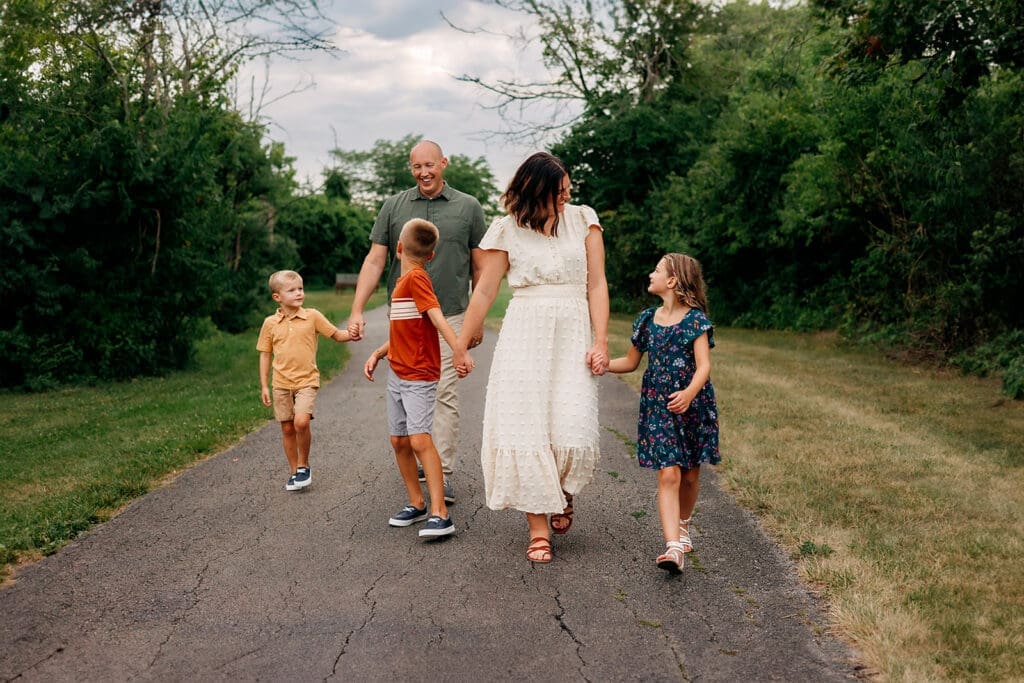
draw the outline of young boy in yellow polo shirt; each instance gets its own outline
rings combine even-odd
[[[299,490],[311,484],[309,457],[311,441],[310,421],[313,417],[314,405],[320,381],[316,360],[318,334],[339,342],[358,341],[359,337],[337,328],[319,310],[303,308],[304,292],[302,277],[294,271],[284,270],[273,273],[268,280],[273,300],[280,304],[278,311],[264,320],[256,347],[260,354],[259,366],[262,402],[267,406],[273,405],[276,419],[281,423],[284,450],[292,473],[284,488],[289,491]],[[273,360],[273,400],[266,380]]]

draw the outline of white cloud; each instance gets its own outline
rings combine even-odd
[[[296,83],[315,81],[314,88],[277,100],[261,111],[273,124],[269,137],[285,142],[287,154],[297,157],[298,176],[318,182],[322,169],[330,163],[328,151],[336,146],[346,149],[369,149],[377,139],[396,140],[408,134],[420,134],[440,142],[447,153],[485,157],[503,187],[520,161],[536,148],[485,134],[505,127],[496,112],[483,108],[491,101],[477,86],[456,79],[466,73],[486,78],[537,77],[544,73],[537,51],[527,51],[498,34],[525,18],[487,3],[470,0],[376,0],[360,9],[347,1],[336,3],[347,7],[333,13],[339,27],[334,40],[344,52],[335,56],[318,54],[305,61],[276,59],[271,66],[272,98],[295,87]],[[441,10],[460,27],[488,29],[488,33],[468,33],[452,29],[440,16]]]

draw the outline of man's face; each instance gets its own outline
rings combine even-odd
[[[426,197],[433,197],[439,194],[443,188],[443,172],[447,165],[448,161],[434,145],[422,144],[415,146],[410,154],[410,168],[421,194]]]

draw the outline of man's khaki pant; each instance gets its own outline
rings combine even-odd
[[[459,438],[459,400],[457,390],[458,376],[452,364],[452,350],[442,336],[440,340],[441,360],[441,376],[438,384],[432,437],[439,454],[445,475],[452,474],[456,463]],[[445,318],[457,334],[461,332],[464,314],[459,314]]]

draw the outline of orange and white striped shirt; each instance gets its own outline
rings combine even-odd
[[[439,381],[441,372],[440,348],[437,330],[427,314],[430,309],[441,307],[434,291],[430,277],[423,268],[417,267],[398,278],[391,298],[388,359],[391,368],[400,379],[416,381]]]

